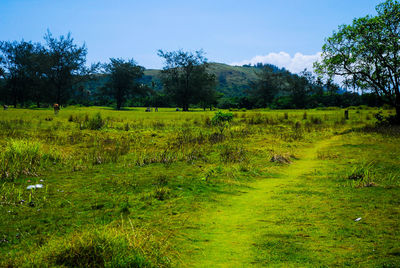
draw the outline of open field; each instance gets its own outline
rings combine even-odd
[[[278,110],[233,111],[234,119],[226,128],[216,128],[210,123],[215,112],[196,110],[184,113],[165,108],[147,114],[144,107],[118,111],[100,107],[83,108],[68,107],[55,116],[51,109],[9,109],[0,113],[0,266],[49,266],[164,267],[329,266],[400,267],[400,129],[393,127],[374,128],[376,109],[350,109],[350,120],[344,120],[344,110]],[[42,188],[27,190],[27,186],[41,184]],[[394,111],[381,111],[386,115]]]

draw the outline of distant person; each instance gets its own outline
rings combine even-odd
[[[155,112],[158,112],[158,107],[155,107]]]
[[[4,110],[7,110],[8,108],[8,106],[4,104],[3,106]]]
[[[180,111],[179,108],[176,108],[176,111]]]
[[[146,108],[145,112],[146,111],[147,112],[151,112],[151,108],[150,107]]]
[[[57,114],[58,114],[58,113],[60,109],[60,105],[56,103],[53,105],[54,113]]]

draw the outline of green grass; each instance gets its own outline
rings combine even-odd
[[[79,108],[70,106],[56,115],[49,109],[11,109],[0,112],[0,266],[117,266],[139,267],[198,266],[208,267],[283,266],[399,266],[399,235],[400,137],[398,128],[373,128],[375,110],[350,110],[350,120],[343,120],[344,110],[306,110],[295,110],[273,111],[262,110],[234,112],[234,119],[222,131],[210,123],[214,113],[195,110],[184,113],[161,107],[158,113],[146,113],[144,108],[133,108],[117,111],[104,107]],[[27,185],[43,184],[43,188],[27,190]],[[272,157],[287,160],[271,162]]]

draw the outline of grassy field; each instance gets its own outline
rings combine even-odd
[[[224,129],[213,126],[211,120],[216,112],[195,110],[184,113],[161,107],[158,112],[145,112],[145,107],[117,111],[104,107],[68,107],[56,115],[49,109],[9,109],[0,113],[0,267],[37,267],[50,266],[73,267],[162,267],[333,266],[400,267],[400,129],[395,127],[374,127],[377,109],[350,109],[350,120],[345,120],[344,111],[335,109],[270,111],[266,110],[233,111],[234,119]],[[27,190],[28,186],[38,184],[43,187]],[[386,115],[394,111],[381,111]]]

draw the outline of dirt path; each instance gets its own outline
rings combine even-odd
[[[318,142],[311,147],[304,150],[299,160],[286,167],[282,167],[282,175],[277,178],[268,178],[262,179],[252,184],[250,189],[246,193],[230,198],[223,205],[208,209],[199,217],[197,227],[187,233],[187,238],[193,247],[189,255],[184,257],[183,262],[183,266],[195,267],[246,267],[257,264],[253,262],[257,259],[254,244],[258,237],[265,233],[266,213],[279,218],[281,209],[284,204],[281,199],[274,198],[276,192],[280,192],[284,189],[293,189],[294,185],[301,181],[301,175],[312,172],[319,162],[317,155],[318,150],[328,146],[336,137]]]

